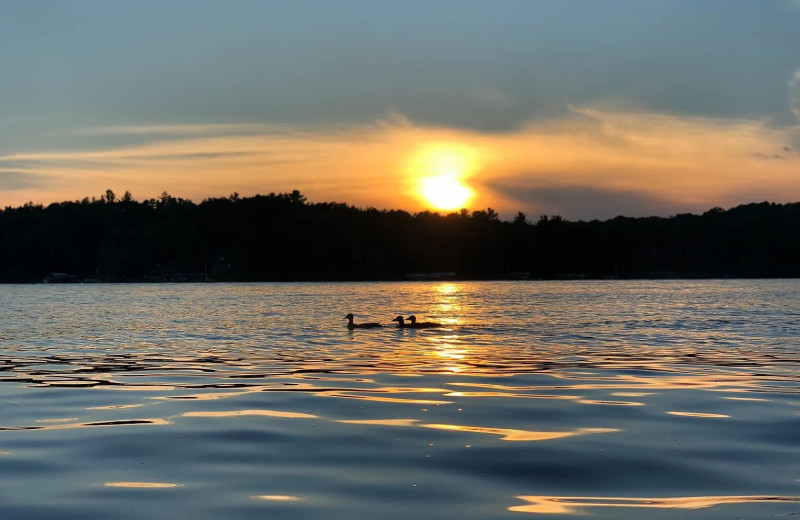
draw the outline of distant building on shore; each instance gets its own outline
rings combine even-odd
[[[421,280],[452,280],[456,278],[456,272],[433,272],[431,273],[408,273],[405,275],[408,280],[412,280],[416,281]]]
[[[50,272],[43,278],[42,282],[47,284],[62,283],[77,283],[80,281],[78,275],[66,274],[68,273]]]

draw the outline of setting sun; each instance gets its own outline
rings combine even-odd
[[[465,204],[472,196],[471,190],[456,180],[446,176],[427,178],[422,180],[421,191],[427,201],[432,205],[438,209],[445,210],[453,210],[462,208]]]
[[[427,205],[439,210],[453,210],[464,208],[475,195],[474,191],[465,183],[464,179],[472,174],[477,168],[476,152],[471,148],[462,144],[448,143],[436,143],[425,147],[419,150],[412,159],[410,167],[412,173],[417,179],[417,196],[424,200]]]

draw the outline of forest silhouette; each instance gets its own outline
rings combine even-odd
[[[569,221],[557,216],[541,216],[532,223],[523,212],[504,222],[493,209],[445,214],[357,208],[343,203],[309,203],[299,191],[247,197],[210,198],[198,203],[164,194],[159,198],[136,202],[128,192],[119,198],[110,190],[98,198],[44,205],[31,204],[0,210],[0,282],[81,281],[124,282],[153,281],[280,281],[405,280],[410,273],[448,273],[456,279],[557,279],[752,277],[800,277],[800,204],[752,203],[725,210],[716,207],[704,213],[642,218],[619,217],[603,221]]]

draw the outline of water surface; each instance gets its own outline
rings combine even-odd
[[[594,518],[770,518],[800,513],[800,406],[797,344],[800,337],[800,281],[728,281],[397,283],[0,286],[0,501],[4,519],[265,518],[475,518],[567,519],[589,514]],[[390,320],[399,314],[447,324],[443,329],[398,330]],[[347,331],[343,316],[352,311],[358,320],[387,323],[383,329]]]

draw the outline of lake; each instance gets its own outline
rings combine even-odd
[[[647,518],[762,519],[800,514],[800,280],[713,281],[669,281],[386,283],[0,285],[0,508],[2,519],[318,519],[341,518],[410,519],[569,519],[588,514],[597,519]],[[390,320],[399,314],[446,324],[446,329],[400,330]],[[357,322],[380,321],[385,328],[347,331],[344,315],[353,312]]]

